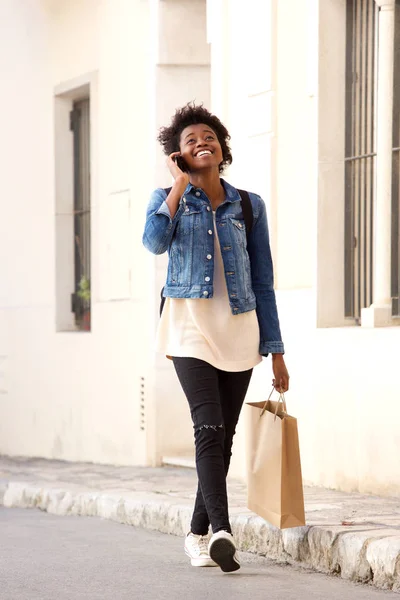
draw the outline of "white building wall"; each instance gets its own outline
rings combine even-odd
[[[191,452],[193,435],[188,408],[169,361],[154,354],[153,345],[158,316],[159,294],[165,275],[165,257],[154,258],[141,246],[145,209],[152,189],[171,184],[156,137],[158,127],[168,123],[176,107],[192,100],[210,105],[209,48],[207,44],[205,0],[93,0],[77,1],[46,0],[17,4],[9,0],[2,3],[1,39],[8,52],[2,54],[4,113],[10,115],[3,132],[2,161],[7,168],[2,182],[1,259],[0,350],[0,453],[126,464],[159,464],[164,455]],[[73,320],[69,308],[72,285],[72,135],[67,128],[72,101],[91,90],[91,304],[92,332],[71,332]]]
[[[400,493],[399,411],[398,328],[366,329],[342,321],[343,283],[343,106],[344,91],[343,30],[345,0],[250,0],[246,5],[236,0],[208,0],[208,49],[205,38],[204,2],[200,0],[135,0],[14,2],[6,0],[0,6],[1,40],[7,51],[0,56],[2,114],[10,116],[3,123],[0,159],[3,165],[0,234],[0,453],[126,464],[157,464],[164,455],[191,452],[192,432],[188,410],[170,363],[152,352],[159,300],[166,265],[165,257],[155,259],[141,247],[145,208],[151,189],[171,183],[155,140],[157,128],[168,121],[175,107],[193,99],[210,105],[231,130],[234,162],[226,177],[234,184],[262,194],[267,203],[276,276],[278,304],[291,380],[287,406],[299,419],[304,479],[315,484],[382,494]],[[56,247],[60,240],[55,221],[57,194],[54,159],[55,93],[62,99],[82,80],[90,83],[92,112],[92,333],[56,332]],[[272,385],[270,359],[255,369],[248,400],[266,399]],[[245,410],[235,440],[232,475],[245,477]],[[183,51],[180,33],[197,24]],[[143,404],[146,429],[141,429]]]
[[[244,12],[242,3],[209,0],[209,28],[212,45],[212,109],[219,112],[231,131],[234,160],[228,178],[239,187],[244,186],[263,195],[267,203],[276,277],[278,305],[291,381],[291,389],[287,396],[289,411],[298,417],[304,480],[317,485],[382,494],[400,494],[400,457],[398,436],[400,380],[396,366],[400,332],[397,328],[361,329],[343,319],[344,91],[345,0],[277,0],[248,2]],[[247,400],[261,400],[267,397],[271,387],[272,369],[269,358],[255,369]],[[231,474],[244,477],[246,414],[244,410],[235,441]],[[220,75],[224,69],[225,78],[220,86]]]
[[[147,96],[150,72],[148,58],[149,11],[147,1],[87,2],[1,3],[8,19],[2,19],[2,41],[9,50],[1,58],[13,57],[7,66],[10,74],[5,112],[16,116],[7,120],[3,149],[8,168],[3,179],[2,208],[2,288],[1,319],[8,329],[7,346],[0,353],[7,356],[6,388],[0,399],[0,453],[130,464],[147,462],[146,432],[141,430],[140,402],[142,377],[147,376],[145,354],[149,340],[138,324],[146,320],[147,300],[142,274],[141,219],[148,193],[151,168],[149,163],[151,118]],[[92,134],[92,333],[56,332],[55,311],[55,267],[54,94],[69,87],[91,72]],[[129,253],[128,266],[117,281],[103,268],[105,257],[101,247],[108,232],[113,256]],[[107,221],[113,199],[113,220],[127,223],[124,237]],[[125,190],[125,202],[119,203],[117,192]],[[126,294],[127,276],[131,283]]]

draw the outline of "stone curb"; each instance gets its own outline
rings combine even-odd
[[[371,583],[377,587],[400,593],[400,531],[392,529],[370,529],[366,526],[347,527],[331,526],[308,526],[291,529],[280,530],[270,525],[254,514],[238,514],[231,517],[233,533],[239,550],[258,554],[282,562],[295,564],[329,574],[335,574],[358,583]],[[134,526],[183,537],[189,529],[192,508],[185,504],[174,504],[166,500],[154,501],[110,493],[72,490],[38,486],[21,482],[11,482],[0,487],[0,504],[5,507],[36,508],[56,515],[95,516]]]

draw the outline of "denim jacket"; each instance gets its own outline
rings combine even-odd
[[[265,203],[258,195],[249,192],[253,213],[253,226],[247,241],[240,196],[236,188],[221,180],[226,193],[225,201],[216,208],[216,224],[221,250],[231,311],[235,315],[256,309],[260,332],[260,354],[266,356],[270,353],[284,353],[284,347],[282,342],[274,289],[273,269]],[[167,279],[163,296],[174,298],[201,298],[205,301],[213,296],[214,250],[214,230],[212,210],[210,201],[202,189],[198,189],[189,183],[179,203],[178,209],[172,220],[166,200],[166,192],[162,189],[155,189],[148,205],[143,240],[144,246],[155,255],[169,252]]]

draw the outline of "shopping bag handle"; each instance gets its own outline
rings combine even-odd
[[[282,402],[283,410],[284,413],[287,413],[287,409],[286,404],[285,397],[283,392],[280,392],[275,411],[275,419],[276,419],[279,406],[279,403]],[[266,410],[267,404],[271,397],[275,389],[273,385],[271,392],[260,413],[260,417],[263,415]]]

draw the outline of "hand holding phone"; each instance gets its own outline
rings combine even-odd
[[[181,157],[180,152],[173,152],[168,156],[167,163],[168,168],[175,180],[179,179],[187,185],[189,182],[189,175],[188,171],[187,166],[183,158]]]
[[[186,164],[184,160],[181,156],[175,156],[174,159],[177,165],[182,172],[186,173],[188,170]]]

